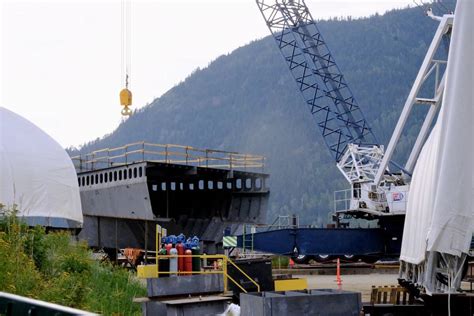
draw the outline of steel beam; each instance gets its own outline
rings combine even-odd
[[[417,101],[417,97],[426,79],[428,74],[432,68],[435,56],[437,52],[444,35],[448,32],[453,22],[453,15],[445,15],[441,20],[434,37],[430,45],[411,90],[403,108],[402,112],[395,128],[379,168],[375,177],[374,184],[379,185],[387,169],[389,161],[391,160],[394,152],[410,114],[414,105]],[[410,163],[411,167],[413,165],[413,161],[415,157],[415,153],[420,151],[420,140]],[[431,115],[426,119],[431,120],[433,115]],[[422,132],[426,134],[426,129]]]

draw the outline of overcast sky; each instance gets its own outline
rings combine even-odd
[[[25,117],[43,129],[65,147],[72,145],[76,146],[111,132],[117,127],[121,120],[118,94],[121,88],[121,1],[11,1],[1,0],[1,63],[0,105]],[[269,33],[254,0],[156,0],[152,1],[132,1],[132,36],[131,87],[134,97],[134,108],[142,107],[181,81],[198,67],[205,67],[214,59]],[[393,8],[402,8],[413,4],[413,0],[306,0],[314,19],[348,16],[357,17],[368,16],[377,12],[381,14]]]

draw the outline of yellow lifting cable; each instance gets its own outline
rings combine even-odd
[[[121,66],[122,80],[125,84],[125,88],[120,91],[120,103],[123,108],[120,113],[124,116],[129,116],[133,113],[129,107],[132,105],[132,92],[128,89],[129,85],[129,75],[131,71],[131,7],[130,0],[122,0],[121,7],[121,39],[122,43],[121,48]]]

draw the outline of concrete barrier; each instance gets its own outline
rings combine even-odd
[[[318,290],[293,291],[281,292],[272,292],[250,293],[240,295],[241,315],[250,316],[303,315],[347,316],[359,316],[362,309],[361,298],[361,293],[340,290],[324,289]]]
[[[171,277],[151,278],[147,278],[147,285],[148,297],[162,297],[194,295],[224,292],[223,276],[220,274],[202,274],[200,275],[195,275]]]

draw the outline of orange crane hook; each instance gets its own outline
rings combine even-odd
[[[121,24],[122,30],[122,74],[124,74],[125,84],[125,88],[120,91],[120,103],[123,108],[121,111],[122,116],[129,116],[133,113],[130,107],[132,104],[132,92],[128,89],[129,85],[129,75],[131,68],[131,5],[130,0],[122,0],[122,26]]]
[[[128,107],[132,105],[132,93],[128,88],[128,73],[126,76],[126,87],[120,91],[120,103],[123,107],[122,111],[121,109],[121,114],[124,116],[130,116],[132,113],[131,109]]]

